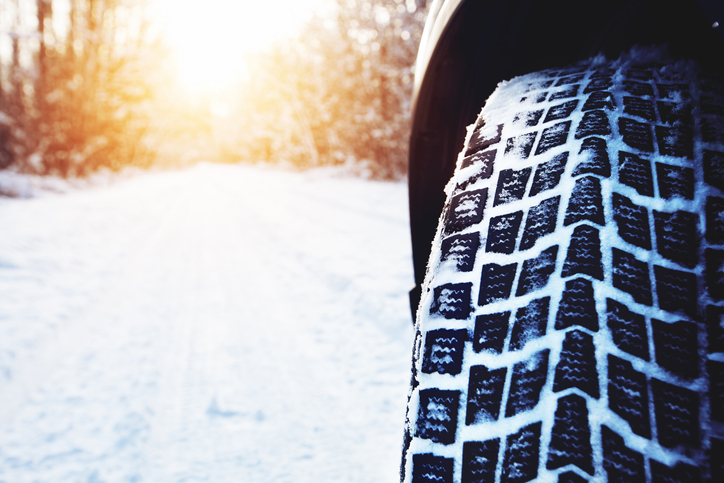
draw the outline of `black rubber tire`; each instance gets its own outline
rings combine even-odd
[[[448,197],[433,246],[418,311],[401,479],[406,482],[654,481],[660,482],[724,481],[724,128],[724,98],[720,82],[701,79],[694,63],[666,61],[660,51],[637,50],[613,62],[598,58],[571,68],[538,72],[502,83],[488,101],[469,134],[447,191]]]

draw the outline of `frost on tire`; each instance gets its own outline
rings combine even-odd
[[[401,477],[404,482],[527,482],[533,480],[567,482],[610,481],[720,481],[724,476],[724,127],[724,101],[721,84],[697,78],[698,69],[689,62],[637,61],[634,53],[605,64],[599,60],[571,68],[546,71],[516,78],[499,86],[472,127],[452,181],[448,185],[448,200],[432,252],[416,326],[417,335]]]

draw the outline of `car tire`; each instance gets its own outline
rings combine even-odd
[[[572,67],[529,74],[500,84],[469,131],[454,174],[446,188],[447,199],[433,245],[418,311],[401,475],[402,482],[445,482],[724,481],[724,105],[721,81],[705,77],[692,61],[672,61],[659,49],[636,49],[611,62],[598,57]]]

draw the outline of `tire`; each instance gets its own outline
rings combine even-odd
[[[454,175],[446,187],[447,199],[433,246],[418,311],[401,475],[402,482],[471,482],[583,481],[660,482],[724,481],[724,99],[720,82],[702,79],[694,63],[666,61],[658,50],[636,50],[613,62],[596,58],[575,67],[521,76],[498,86],[469,132]]]

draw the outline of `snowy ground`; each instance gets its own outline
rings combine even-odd
[[[338,178],[326,172],[295,173],[257,167],[201,165],[186,171],[143,175],[107,186],[25,199],[0,199],[0,482],[217,482],[393,482],[397,480],[412,336],[407,297],[412,282],[405,184]]]

